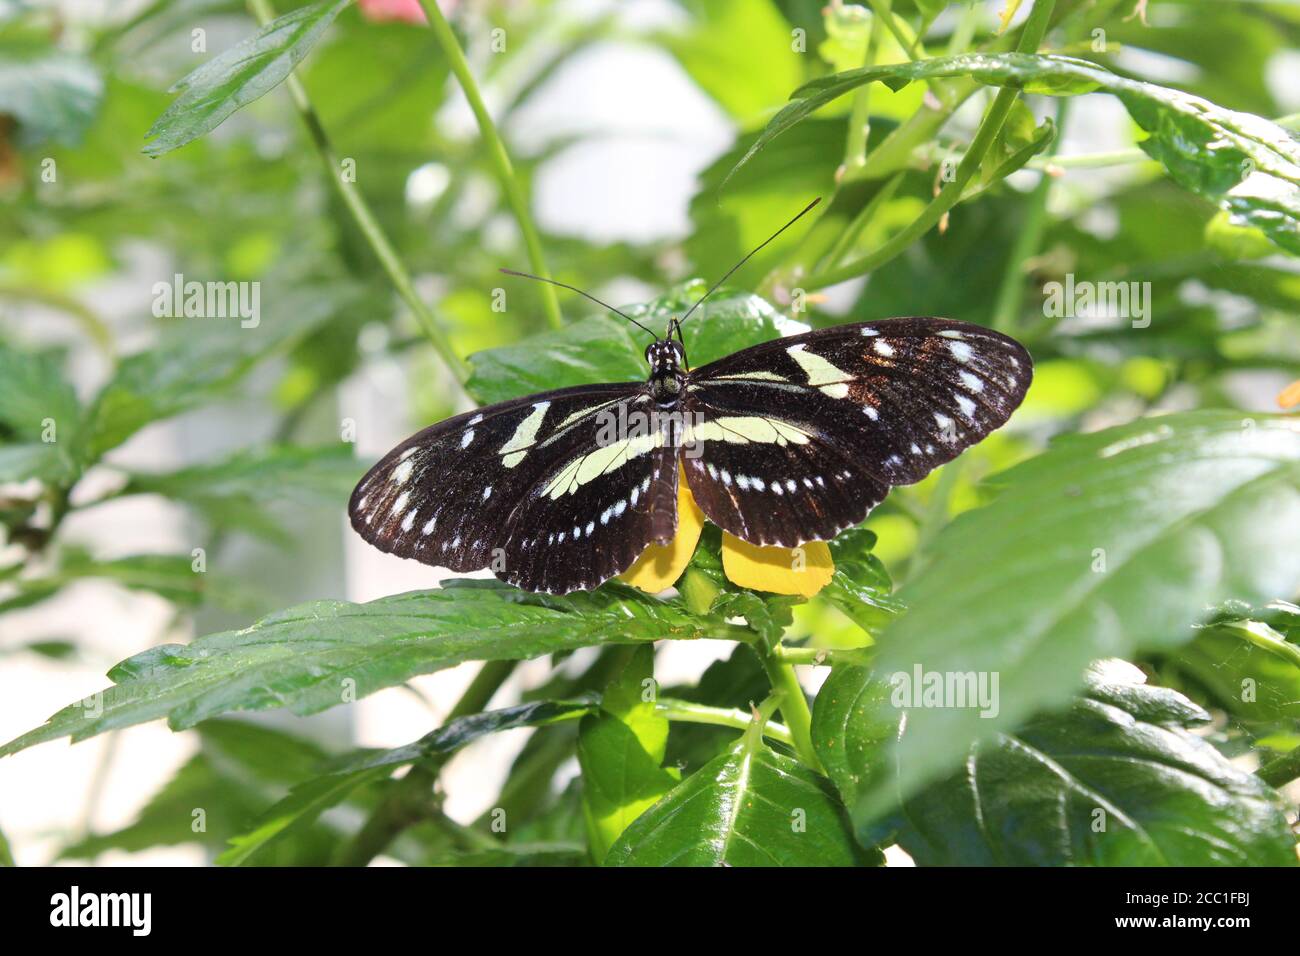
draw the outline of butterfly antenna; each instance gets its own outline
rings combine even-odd
[[[657,340],[658,335],[635,319],[618,309],[577,287],[553,279],[500,267],[499,272],[509,275],[539,281],[572,291],[584,297],[627,320],[649,334]]]
[[[747,254],[716,282],[707,291],[682,317],[679,323],[683,322],[715,291],[736,271],[755,255],[821,202],[821,197],[817,197],[789,221],[762,243]]]

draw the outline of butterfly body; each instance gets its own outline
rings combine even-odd
[[[1033,371],[1028,353],[1015,340],[979,326],[932,318],[908,318],[833,327],[762,343],[691,370],[683,346],[668,335],[646,348],[649,376],[642,382],[569,387],[495,405],[430,426],[390,451],[359,483],[348,506],[352,526],[379,549],[460,572],[490,568],[498,577],[527,590],[559,593],[592,588],[627,569],[650,544],[670,542],[676,529],[679,474],[708,519],[751,544],[791,546],[826,539],[862,521],[893,485],[914,483],[1005,422],[1025,394]]]

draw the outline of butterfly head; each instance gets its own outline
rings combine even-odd
[[[652,342],[646,349],[645,358],[651,369],[650,382],[657,401],[663,404],[676,401],[686,377],[687,363],[684,349],[680,342],[669,337]],[[672,327],[670,323],[670,336]]]

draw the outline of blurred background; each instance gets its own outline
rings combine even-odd
[[[257,29],[243,3],[209,0],[0,3],[0,319],[5,347],[60,368],[83,404],[124,368],[153,383],[155,408],[55,507],[59,532],[18,580],[11,537],[0,560],[0,739],[16,737],[68,702],[103,688],[110,665],[154,645],[231,627],[300,601],[330,597],[359,601],[436,584],[442,572],[379,554],[348,531],[342,504],[363,467],[419,427],[473,405],[421,333],[338,198],[284,88],[274,90],[198,141],[155,160],[140,152],[177,79]],[[808,0],[562,0],[530,3],[442,0],[516,167],[554,275],[615,303],[642,302],[689,278],[713,279],[834,181],[843,159],[848,99],[784,135],[720,191],[722,176],[803,80],[862,62],[854,12]],[[1239,228],[1134,153],[1135,125],[1112,97],[1086,95],[1069,103],[1029,97],[1033,114],[1062,124],[1051,152],[954,211],[939,229],[876,274],[826,289],[801,319],[814,325],[918,313],[989,323],[1029,214],[1024,198],[1050,179],[1038,249],[1012,275],[1022,327],[1039,363],[1034,388],[1014,424],[971,454],[947,499],[957,511],[978,501],[977,479],[1026,457],[1059,430],[1100,428],[1150,411],[1211,405],[1266,410],[1300,371],[1300,269],[1253,230]],[[463,95],[412,3],[363,1],[344,10],[298,71],[341,162],[352,161],[357,184],[462,357],[546,329],[543,292],[495,270],[530,267],[523,241]],[[252,814],[284,794],[295,767],[251,759],[218,731],[173,733],[157,722],[73,744],[51,743],[0,761],[0,823],[23,865],[69,857],[108,864],[209,862],[223,841],[145,809],[228,792]],[[1300,110],[1300,14],[1285,2],[1096,2],[1078,8],[1053,36],[1055,49],[1089,55],[1117,72],[1188,90],[1227,107],[1279,118]],[[250,718],[328,750],[407,743],[438,723],[478,665],[464,665],[308,719],[277,712]],[[531,730],[494,735],[460,753],[444,773],[448,816],[467,824],[490,807]],[[1066,276],[1150,282],[1152,325],[1136,332],[1126,317],[1093,310],[1044,327],[1045,284]],[[987,100],[975,95],[907,174],[861,241],[869,249],[909,222],[933,193],[943,149],[967,140]],[[260,323],[156,316],[156,284],[188,279],[260,283]],[[899,578],[924,534],[928,492],[934,480],[892,496],[872,519],[880,555]],[[1026,11],[1001,1],[950,5],[934,16],[925,38],[932,51],[1021,21]],[[787,306],[792,241],[774,244],[732,280]],[[701,643],[664,649],[655,672],[663,683],[691,680],[730,646]],[[924,88],[872,92],[873,138],[924,107]],[[548,664],[522,665],[496,700],[509,703],[548,676]],[[24,509],[33,486],[0,471],[2,509]],[[799,625],[830,642],[844,621],[810,608]],[[567,293],[560,302],[570,321],[591,308]],[[879,61],[896,63],[904,53],[886,37]],[[505,288],[507,308],[494,311],[494,290]],[[186,470],[221,464],[217,477]],[[559,768],[557,790],[577,766]]]

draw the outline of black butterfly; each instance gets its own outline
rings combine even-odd
[[[629,568],[649,544],[670,542],[676,530],[679,462],[695,500],[709,520],[749,543],[790,547],[831,537],[861,522],[894,485],[914,483],[1007,421],[1026,393],[1032,374],[1031,356],[1018,342],[998,332],[962,322],[915,317],[839,326],[766,342],[696,369],[689,369],[677,319],[645,351],[651,374],[644,383],[618,383],[564,388],[487,407],[428,427],[394,448],[357,484],[348,511],[356,532],[381,550],[460,572],[490,568],[499,578],[527,590],[560,593],[593,588]]]

